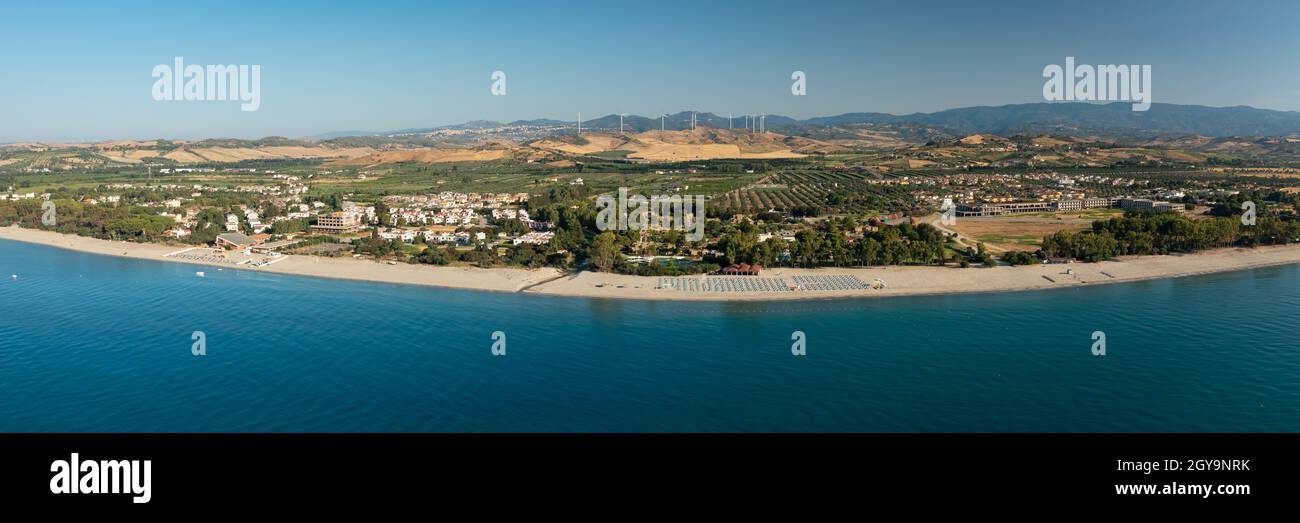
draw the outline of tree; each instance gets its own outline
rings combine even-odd
[[[818,262],[818,256],[821,250],[822,239],[816,231],[805,229],[796,233],[795,242],[792,248],[792,256],[799,265],[806,267],[815,267]]]
[[[615,236],[610,232],[605,232],[596,236],[592,241],[589,252],[589,258],[591,266],[599,271],[608,272],[614,268],[619,256],[619,249],[614,240]]]

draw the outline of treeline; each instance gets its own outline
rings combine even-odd
[[[1262,213],[1264,207],[1272,205],[1281,205],[1300,206],[1300,193],[1292,193],[1276,191],[1264,191],[1244,192],[1224,197],[1206,213],[1213,216],[1226,217],[1239,216],[1244,212],[1243,204],[1247,202],[1255,202],[1260,204],[1257,208],[1257,213]]]
[[[527,244],[521,244],[504,248],[506,254],[501,254],[485,245],[479,245],[472,249],[460,250],[451,245],[441,246],[429,245],[427,249],[412,257],[412,262],[440,265],[447,265],[453,262],[469,263],[482,268],[498,266],[508,266],[530,268],[549,266],[564,268],[570,265],[565,253],[550,253],[546,247]]]
[[[1091,230],[1076,232],[1060,231],[1044,238],[1042,251],[1048,257],[1070,257],[1089,262],[1101,261],[1122,255],[1151,255],[1177,253],[1189,253],[1221,247],[1287,244],[1300,241],[1300,222],[1282,219],[1274,216],[1257,216],[1255,225],[1243,225],[1239,218],[1214,217],[1206,219],[1195,220],[1179,214],[1144,211],[1129,211],[1123,216],[1093,223]]]
[[[55,204],[53,217],[56,225],[44,226],[42,220],[42,200],[29,199],[9,202],[0,202],[0,223],[7,224],[16,223],[24,227],[35,228],[111,240],[154,241],[162,239],[162,233],[175,224],[171,218],[159,215],[154,208],[126,205],[117,207],[90,205],[71,200],[50,200]]]
[[[163,232],[177,225],[171,217],[160,215],[158,208],[125,204],[119,206],[86,204],[76,200],[53,199],[55,225],[45,226],[42,221],[42,200],[24,200],[0,202],[0,224],[18,224],[22,226],[103,239],[151,242],[164,240]],[[247,234],[253,233],[243,213],[235,212],[234,208],[206,207],[199,212],[196,224],[189,235],[177,241],[199,245],[214,243],[217,236],[226,232],[226,215],[231,212],[239,218],[241,231]],[[279,221],[272,229],[273,233],[305,231],[310,225],[310,219]],[[274,212],[274,205],[267,205],[262,210]]]
[[[945,248],[948,238],[943,232],[928,224],[913,225],[905,223],[896,226],[884,225],[866,229],[856,240],[849,236],[858,229],[855,223],[832,219],[827,221],[823,228],[799,230],[790,242],[776,235],[759,243],[757,227],[748,222],[724,231],[713,249],[721,253],[713,258],[722,266],[739,263],[756,264],[767,266],[795,266],[802,267],[918,264],[922,265],[942,263],[947,260]]]

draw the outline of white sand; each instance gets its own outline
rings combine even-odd
[[[853,275],[868,283],[878,278],[888,284],[885,289],[849,291],[820,291],[704,293],[655,288],[659,278],[585,272],[575,278],[566,278],[528,289],[529,293],[593,297],[690,300],[762,300],[897,296],[1052,289],[1194,275],[1296,263],[1300,263],[1300,245],[1241,249],[1225,249],[1190,255],[1153,256],[1134,256],[1105,262],[989,268],[977,267],[972,268],[899,266],[863,268],[771,269],[762,271],[762,277],[782,277],[791,285],[795,275]],[[1069,269],[1074,275],[1065,274]]]
[[[697,293],[655,288],[660,278],[586,272],[571,277],[556,269],[486,269],[403,264],[390,265],[367,260],[290,255],[286,260],[262,268],[239,266],[243,270],[391,283],[562,296],[666,300],[775,300],[897,296],[1052,289],[1185,276],[1296,263],[1300,263],[1300,245],[1240,249],[1224,249],[1192,255],[1126,257],[1101,263],[986,268],[898,267],[799,269],[782,268],[765,270],[762,277],[782,277],[792,285],[794,275],[851,274],[866,282],[879,278],[889,284],[885,290],[716,293]],[[0,238],[41,244],[85,252],[150,260],[193,263],[163,255],[185,248],[181,246],[116,242],[11,226],[0,228]]]
[[[264,267],[217,265],[222,268],[319,277],[482,290],[516,292],[529,285],[562,275],[561,271],[550,269],[527,270],[523,269],[485,269],[461,267],[444,267],[399,263],[394,265],[361,259],[290,255],[286,259]],[[189,260],[165,257],[165,255],[186,248],[186,246],[116,242],[53,232],[9,226],[0,228],[0,238],[40,244],[84,252],[132,258],[203,265]]]

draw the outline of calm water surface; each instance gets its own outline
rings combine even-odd
[[[531,296],[316,279],[108,257],[0,240],[0,431],[1300,431],[1300,265],[1179,279],[1053,291],[934,297],[741,304],[645,302]],[[807,333],[807,357],[791,356],[791,331]],[[508,356],[491,356],[492,331],[506,332]],[[1092,331],[1107,334],[1107,356],[1091,356]],[[192,332],[207,336],[207,356],[191,355]]]

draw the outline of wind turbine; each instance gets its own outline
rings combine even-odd
[[[579,136],[581,133],[581,129],[582,119],[581,112],[578,113],[577,128],[577,132]]]
[[[661,116],[661,135],[665,130],[665,125],[666,113],[662,113]]]
[[[624,117],[627,113],[621,113],[619,114],[620,122],[620,134],[624,134]]]
[[[729,113],[728,119],[729,127],[728,125],[729,130],[733,128],[732,119],[732,113]]]

